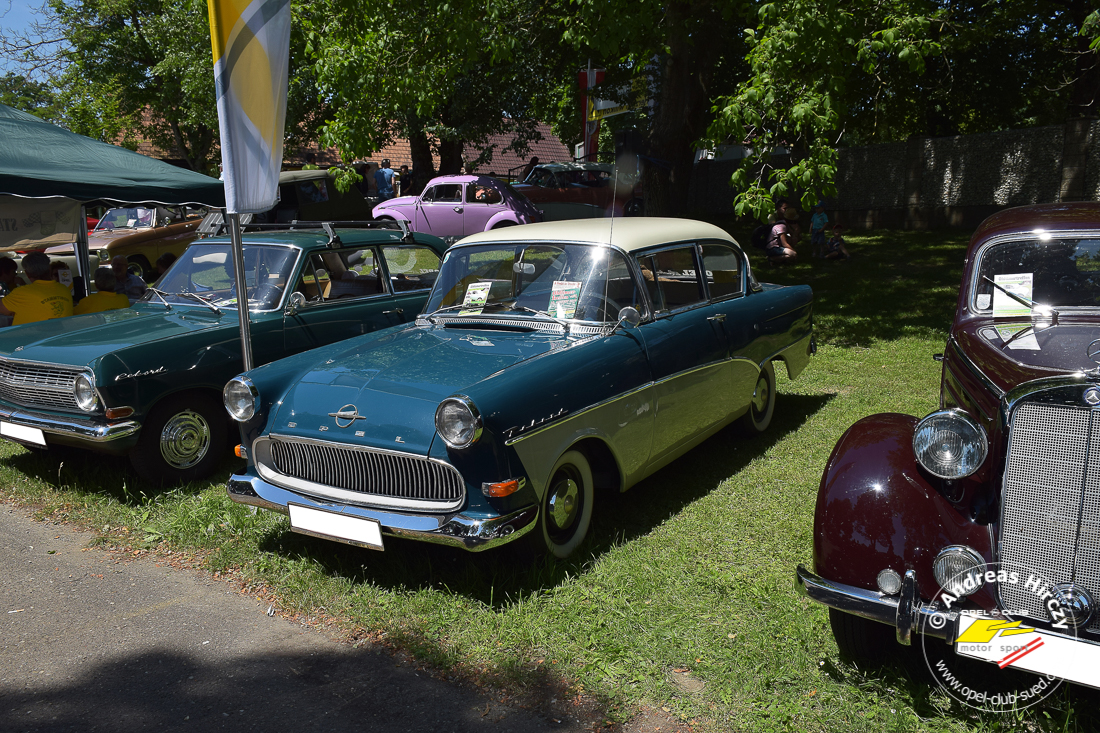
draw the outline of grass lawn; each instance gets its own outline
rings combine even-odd
[[[775,421],[766,435],[748,441],[727,429],[622,496],[602,499],[588,543],[579,558],[567,564],[517,560],[509,548],[480,554],[392,539],[381,554],[293,534],[283,517],[232,504],[221,487],[232,463],[216,481],[160,493],[144,489],[125,461],[77,454],[32,454],[6,443],[0,450],[0,491],[5,498],[38,506],[40,514],[98,528],[105,542],[174,551],[202,550],[209,570],[230,570],[247,583],[275,594],[284,610],[335,617],[356,635],[395,644],[450,674],[476,674],[506,688],[552,684],[595,697],[611,720],[627,719],[639,703],[666,708],[674,716],[713,730],[1092,730],[1100,695],[1065,686],[1042,706],[1015,717],[983,716],[953,703],[928,680],[917,646],[884,671],[864,672],[839,661],[824,609],[797,595],[793,581],[796,563],[810,563],[814,503],[821,472],[834,443],[851,423],[871,413],[893,411],[922,416],[937,407],[939,368],[931,354],[942,351],[954,308],[967,236],[953,233],[881,232],[849,238],[850,262],[807,260],[793,267],[769,270],[756,250],[750,253],[762,281],[813,285],[819,352],[799,380],[780,379]]]

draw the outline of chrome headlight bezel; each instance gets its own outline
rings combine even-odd
[[[922,467],[936,477],[947,480],[956,480],[972,475],[982,466],[988,455],[988,439],[983,428],[964,411],[957,409],[935,411],[919,421],[913,433],[912,446],[915,457]],[[958,441],[956,453],[944,453],[942,449],[947,441]],[[941,459],[935,461],[937,449]]]
[[[240,375],[229,380],[223,389],[223,404],[232,419],[238,422],[246,422],[254,417],[259,396],[258,389],[248,376]],[[248,398],[247,404],[243,401]]]
[[[965,545],[949,545],[938,552],[933,561],[933,575],[940,588],[960,597],[970,596],[985,586],[984,572],[986,567],[985,559],[974,549]],[[952,586],[951,582],[964,573],[967,577],[958,581],[963,587]],[[972,578],[972,584],[968,587],[965,581]]]
[[[99,404],[98,394],[96,390],[95,378],[93,373],[89,372],[81,372],[75,377],[73,385],[74,400],[78,408],[85,412],[91,412],[95,411]]]
[[[435,413],[435,425],[437,432],[449,448],[459,450],[467,448],[477,442],[483,431],[483,425],[481,416],[475,405],[467,398],[463,396],[448,397],[440,403]],[[464,416],[466,426],[457,431],[453,429],[453,425],[445,421],[454,416]]]

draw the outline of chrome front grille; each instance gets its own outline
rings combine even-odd
[[[1055,404],[1025,403],[1015,410],[1011,420],[1011,436],[1004,483],[1000,549],[1001,560],[1035,572],[1053,584],[1073,582],[1089,591],[1093,598],[1100,600],[1100,410]],[[1024,610],[1028,616],[1046,621],[1048,617],[1039,598],[1020,583],[1001,585],[1001,601],[1005,609]],[[1088,631],[1100,632],[1099,614],[1089,624]]]
[[[82,370],[76,368],[62,367],[0,358],[0,399],[24,406],[35,406],[67,410],[77,410],[73,386],[76,377]]]
[[[308,484],[315,493],[326,494],[326,489],[337,489],[361,495],[364,503],[408,505],[411,501],[418,508],[430,508],[437,503],[439,511],[452,508],[465,498],[465,482],[454,467],[440,461],[415,455],[360,447],[282,438],[271,438],[263,453],[270,457],[270,464],[279,474]],[[257,462],[266,457],[258,452]]]

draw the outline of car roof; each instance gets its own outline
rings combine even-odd
[[[454,184],[459,183],[484,182],[500,184],[501,183],[498,179],[488,176],[484,176],[468,174],[450,174],[452,175],[439,176],[431,179],[425,187],[438,183],[450,183]]]
[[[548,241],[611,244],[629,252],[641,249],[675,242],[719,239],[736,244],[735,240],[721,228],[705,222],[689,219],[646,217],[618,217],[620,218],[579,219],[538,223],[520,226],[499,228],[476,234],[461,240],[455,246],[501,242],[533,241],[544,242]]]
[[[535,169],[545,169],[552,172],[571,171],[602,171],[610,174],[614,171],[614,166],[610,164],[585,162],[587,163],[559,162],[550,162],[552,163],[539,164],[535,166]]]
[[[305,170],[282,171],[279,175],[279,183],[282,184],[331,178],[328,169],[307,169]]]
[[[271,244],[284,246],[288,245],[304,249],[326,248],[329,240],[326,233],[319,229],[303,230],[255,231],[242,232],[242,240],[244,244]],[[340,237],[342,248],[371,245],[394,245],[411,244],[402,239],[403,235],[399,229],[368,229],[334,228],[334,232]],[[437,237],[421,233],[412,233],[415,244],[430,247],[441,256],[448,246],[443,240]],[[228,236],[220,236],[196,240],[195,244],[222,244],[231,242]]]
[[[1004,209],[988,217],[973,234],[971,241],[971,249],[975,248],[991,238],[1003,235],[1031,233],[1037,230],[1054,231],[1095,230],[1100,229],[1100,202],[1067,202],[1065,203],[1039,204]]]

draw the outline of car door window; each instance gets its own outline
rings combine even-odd
[[[425,201],[447,203],[453,202],[462,203],[462,184],[443,184],[432,187],[433,188],[427,190],[422,198]]]
[[[672,311],[705,301],[704,295],[695,260],[695,246],[689,245],[659,252],[638,258],[638,262],[651,298],[658,313]]]
[[[404,246],[386,246],[382,248],[382,254],[385,259],[394,291],[399,292],[430,289],[439,273],[440,265],[440,258],[434,251],[427,247],[403,245]]]
[[[490,186],[479,184],[471,184],[467,186],[466,203],[489,204],[500,204],[503,200],[501,193]]]
[[[372,248],[350,249],[312,253],[299,279],[295,290],[304,294],[308,301],[317,303],[349,298],[365,297],[387,293],[376,251]]]
[[[741,294],[742,290],[742,261],[739,253],[731,247],[719,244],[706,244],[701,247],[703,266],[711,299],[718,299]]]

